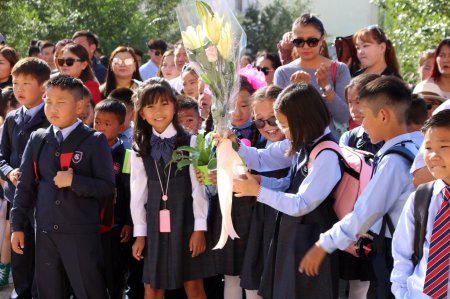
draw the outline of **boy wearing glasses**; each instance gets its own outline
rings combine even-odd
[[[8,208],[12,205],[16,187],[21,175],[19,168],[27,142],[32,132],[40,128],[48,127],[49,123],[44,113],[44,103],[42,98],[45,90],[44,87],[45,82],[49,79],[51,70],[46,62],[40,59],[34,58],[26,58],[19,61],[12,70],[13,84],[13,92],[18,102],[23,106],[7,115],[5,122],[0,144],[0,176],[5,182],[4,190],[5,196],[9,201]],[[22,255],[11,252],[12,273],[16,292],[19,298],[38,298],[37,290],[33,287],[34,283],[34,218],[33,213],[29,213],[24,219],[23,228],[25,238],[27,245]]]
[[[155,77],[159,68],[161,62],[162,56],[167,49],[167,45],[165,41],[161,39],[151,39],[147,44],[149,49],[147,53],[150,58],[147,62],[140,67],[139,70],[141,76],[144,81],[150,78]]]

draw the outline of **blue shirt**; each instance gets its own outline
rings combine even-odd
[[[28,116],[29,115],[31,116],[30,120],[37,114],[40,109],[44,106],[45,102],[43,100],[40,104],[32,108],[28,109],[24,106],[21,107],[24,113],[28,112]]]
[[[129,128],[128,128],[120,134],[119,135],[119,139],[122,140],[125,149],[131,149],[133,138],[133,129],[134,125],[135,124],[131,123]]]
[[[338,156],[334,151],[328,150],[323,150],[317,157],[309,170],[307,175],[301,184],[296,194],[287,193],[266,188],[263,185],[270,186],[270,181],[276,181],[276,189],[280,190],[285,189],[290,185],[286,184],[291,180],[289,176],[281,180],[268,178],[263,182],[262,180],[260,191],[257,200],[262,203],[266,204],[277,210],[291,216],[301,216],[309,213],[315,209],[329,196],[333,189],[341,178],[341,170]],[[315,140],[317,141],[325,135],[330,133],[330,129],[326,128],[323,135]]]
[[[432,196],[428,212],[428,220],[426,230],[425,241],[423,247],[423,256],[419,263],[414,267],[411,258],[414,252],[413,244],[414,240],[414,193],[412,193],[406,203],[397,225],[393,238],[392,245],[392,252],[394,260],[394,267],[391,275],[392,287],[392,291],[396,298],[409,298],[420,299],[431,298],[423,293],[423,289],[429,252],[429,246],[435,218],[443,201],[442,190],[447,185],[441,180],[437,180],[434,185]]]
[[[371,180],[359,197],[354,207],[354,210],[338,222],[329,230],[321,235],[319,242],[321,247],[326,251],[330,253],[338,249],[344,250],[353,242],[357,240],[357,235],[365,233],[370,229],[373,232],[379,234],[383,216],[388,213],[394,225],[396,225],[404,205],[410,193],[414,191],[414,187],[412,183],[412,177],[409,171],[411,164],[404,158],[395,154],[390,154],[382,157],[374,174]],[[410,135],[407,133],[394,137],[386,142],[377,154],[377,156],[382,156],[388,149],[397,144],[411,139]],[[404,144],[412,153],[417,154],[417,148],[411,141]],[[386,236],[391,237],[389,230],[386,228]]]
[[[158,71],[158,67],[151,59],[149,60],[139,68],[139,70],[142,80],[145,81],[153,77],[156,77],[156,75]]]
[[[63,129],[61,129],[55,126],[53,126],[53,133],[55,134],[55,138],[56,136],[57,131],[61,131],[61,132],[63,136],[63,140],[65,140],[70,134],[81,122],[81,120],[77,119],[75,123]]]
[[[291,166],[294,155],[288,157],[286,154],[292,143],[286,139],[285,140],[271,143],[262,149],[258,149],[254,147],[249,147],[241,143],[238,153],[244,160],[248,168],[260,172],[270,171],[279,169],[283,169]]]

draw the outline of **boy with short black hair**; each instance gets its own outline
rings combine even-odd
[[[46,83],[45,113],[52,126],[32,134],[25,150],[23,160],[20,167],[21,177],[17,187],[11,212],[12,248],[17,254],[23,254],[23,249],[29,245],[24,240],[24,226],[28,214],[34,211],[36,220],[36,279],[39,297],[53,299],[68,298],[68,286],[71,286],[77,298],[107,298],[107,294],[102,269],[101,247],[99,231],[101,201],[113,198],[114,188],[113,164],[107,141],[103,134],[94,132],[80,121],[77,117],[83,107],[83,83],[78,79],[66,76],[59,76]]]
[[[127,267],[127,261],[131,251],[132,223],[130,208],[130,176],[126,169],[126,150],[122,142],[118,137],[119,133],[123,130],[126,114],[127,113],[125,105],[117,100],[107,99],[98,103],[95,108],[94,127],[95,130],[104,134],[111,149],[113,161],[115,179],[116,191],[114,210],[114,223],[111,231],[102,234],[102,241],[106,271],[106,280],[111,298],[122,298],[126,284],[125,280]]]
[[[447,298],[449,270],[450,240],[450,203],[450,153],[448,149],[450,145],[450,110],[446,110],[433,115],[425,124],[422,130],[425,134],[424,145],[424,159],[429,170],[436,180],[419,186],[416,192],[411,194],[405,205],[392,240],[394,267],[391,275],[392,291],[397,298]]]
[[[177,98],[178,110],[177,114],[178,120],[181,126],[188,132],[193,135],[197,135],[202,126],[202,119],[199,112],[199,107],[197,101],[187,96],[179,95]]]
[[[44,84],[50,77],[51,70],[46,62],[37,58],[24,58],[15,64],[12,70],[13,84],[13,92],[16,99],[22,107],[8,114],[5,120],[0,145],[0,176],[5,182],[4,190],[10,206],[14,200],[15,188],[21,174],[19,168],[27,142],[32,132],[40,128],[48,127],[49,123],[44,113],[44,103],[42,99],[45,89]],[[24,223],[23,227],[28,245],[23,255],[18,255],[13,252],[11,253],[12,273],[16,292],[19,297],[27,298],[32,296],[37,298],[37,290],[33,288],[34,258],[34,236],[33,227],[34,221],[33,214],[30,212]],[[9,217],[9,208],[7,214]]]
[[[133,138],[133,126],[134,128],[133,120],[135,115],[133,97],[134,93],[131,89],[127,88],[116,88],[109,94],[108,99],[113,99],[117,100],[121,102],[125,105],[126,109],[126,114],[125,118],[123,131],[119,134],[119,138],[123,141],[125,149],[131,149]]]
[[[390,227],[396,225],[406,199],[413,190],[412,177],[409,171],[413,157],[418,152],[407,131],[407,112],[411,102],[411,92],[406,84],[401,80],[393,76],[383,76],[370,82],[359,91],[360,108],[363,115],[362,125],[368,134],[372,143],[386,142],[374,158],[374,172],[371,180],[358,198],[352,212],[347,215],[326,232],[321,234],[320,238],[304,257],[299,266],[301,272],[311,276],[317,275],[321,264],[327,253],[331,253],[337,249],[345,250],[351,243],[356,241],[358,236],[370,230],[376,241],[373,247],[375,252],[378,246],[379,251],[372,253],[372,261],[377,283],[377,298],[391,298],[389,276],[392,269],[391,238],[393,232]],[[404,149],[405,155],[389,152],[396,147]]]

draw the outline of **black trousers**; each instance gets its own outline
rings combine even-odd
[[[392,294],[391,289],[390,275],[393,268],[392,245],[392,239],[388,238],[384,238],[383,242],[384,242],[381,252],[377,249],[377,247],[374,243],[375,251],[372,260],[373,269],[375,274],[376,282],[376,299],[394,299],[394,295]]]
[[[40,231],[36,231],[36,279],[39,297],[47,299],[62,299],[69,298],[69,286],[71,286],[77,299],[88,299],[93,298],[104,299],[108,298],[103,272],[102,261],[102,251],[99,233],[79,234],[69,234]]]
[[[17,299],[24,299],[39,298],[35,281],[34,282],[35,264],[35,240],[34,229],[28,220],[24,227],[25,241],[25,248],[23,249],[24,255],[18,254],[11,250],[11,267],[15,290],[18,296]]]

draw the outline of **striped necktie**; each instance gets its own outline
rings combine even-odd
[[[449,201],[450,197],[450,192],[448,188],[443,188],[443,201],[434,221],[430,244],[426,275],[425,280],[423,293],[434,299],[436,298],[443,299],[447,297],[449,270],[450,252],[450,205]]]

